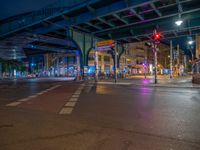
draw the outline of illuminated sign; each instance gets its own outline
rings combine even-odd
[[[103,46],[99,47],[96,47],[96,50],[99,51],[103,51],[112,50],[112,47],[110,46]]]
[[[99,51],[103,51],[112,50],[113,47],[114,49],[115,44],[114,40],[103,40],[105,41],[100,41],[96,43],[96,50]]]
[[[114,45],[115,41],[114,43],[114,40],[103,40],[105,41],[100,41],[96,43],[97,48],[98,47],[105,46],[111,45],[110,46]]]

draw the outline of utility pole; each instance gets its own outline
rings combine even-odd
[[[177,48],[177,63],[179,67],[180,61],[180,57],[179,59],[180,53],[180,48],[178,43]]]
[[[115,58],[114,63],[115,61],[114,66],[115,64],[114,68],[114,72],[115,80],[115,84],[117,81],[117,43],[116,41],[115,46],[114,52]]]
[[[95,80],[97,83],[98,79],[98,53],[96,49],[95,51]]]
[[[172,78],[172,65],[173,53],[172,48],[173,50],[172,40],[170,40],[170,78]]]

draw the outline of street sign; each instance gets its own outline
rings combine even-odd
[[[112,50],[113,47],[114,49],[115,44],[114,40],[106,40],[102,41],[96,42],[96,50],[99,51],[107,51]]]
[[[115,40],[106,40],[102,41],[96,42],[96,47],[109,46],[113,46],[115,42],[113,41]]]
[[[102,46],[100,47],[96,47],[96,50],[99,51],[105,51],[112,50],[112,47],[110,46]]]

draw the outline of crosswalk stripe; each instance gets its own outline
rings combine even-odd
[[[78,101],[78,98],[70,98],[69,102],[70,101]]]
[[[68,102],[64,105],[70,107],[74,107],[76,104],[76,102]]]
[[[72,95],[72,98],[78,98],[80,96],[78,95],[74,95],[76,94]]]
[[[59,113],[61,115],[67,114],[71,114],[73,110],[73,108],[71,107],[64,107],[64,109],[63,107]]]

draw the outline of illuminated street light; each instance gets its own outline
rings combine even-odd
[[[180,26],[183,22],[180,18],[174,23],[178,26]]]
[[[175,21],[175,24],[178,26],[180,26],[183,22],[182,18],[181,20],[181,15],[179,13],[179,17],[177,21]]]
[[[191,40],[187,42],[189,43],[187,44],[192,45],[194,41]]]

